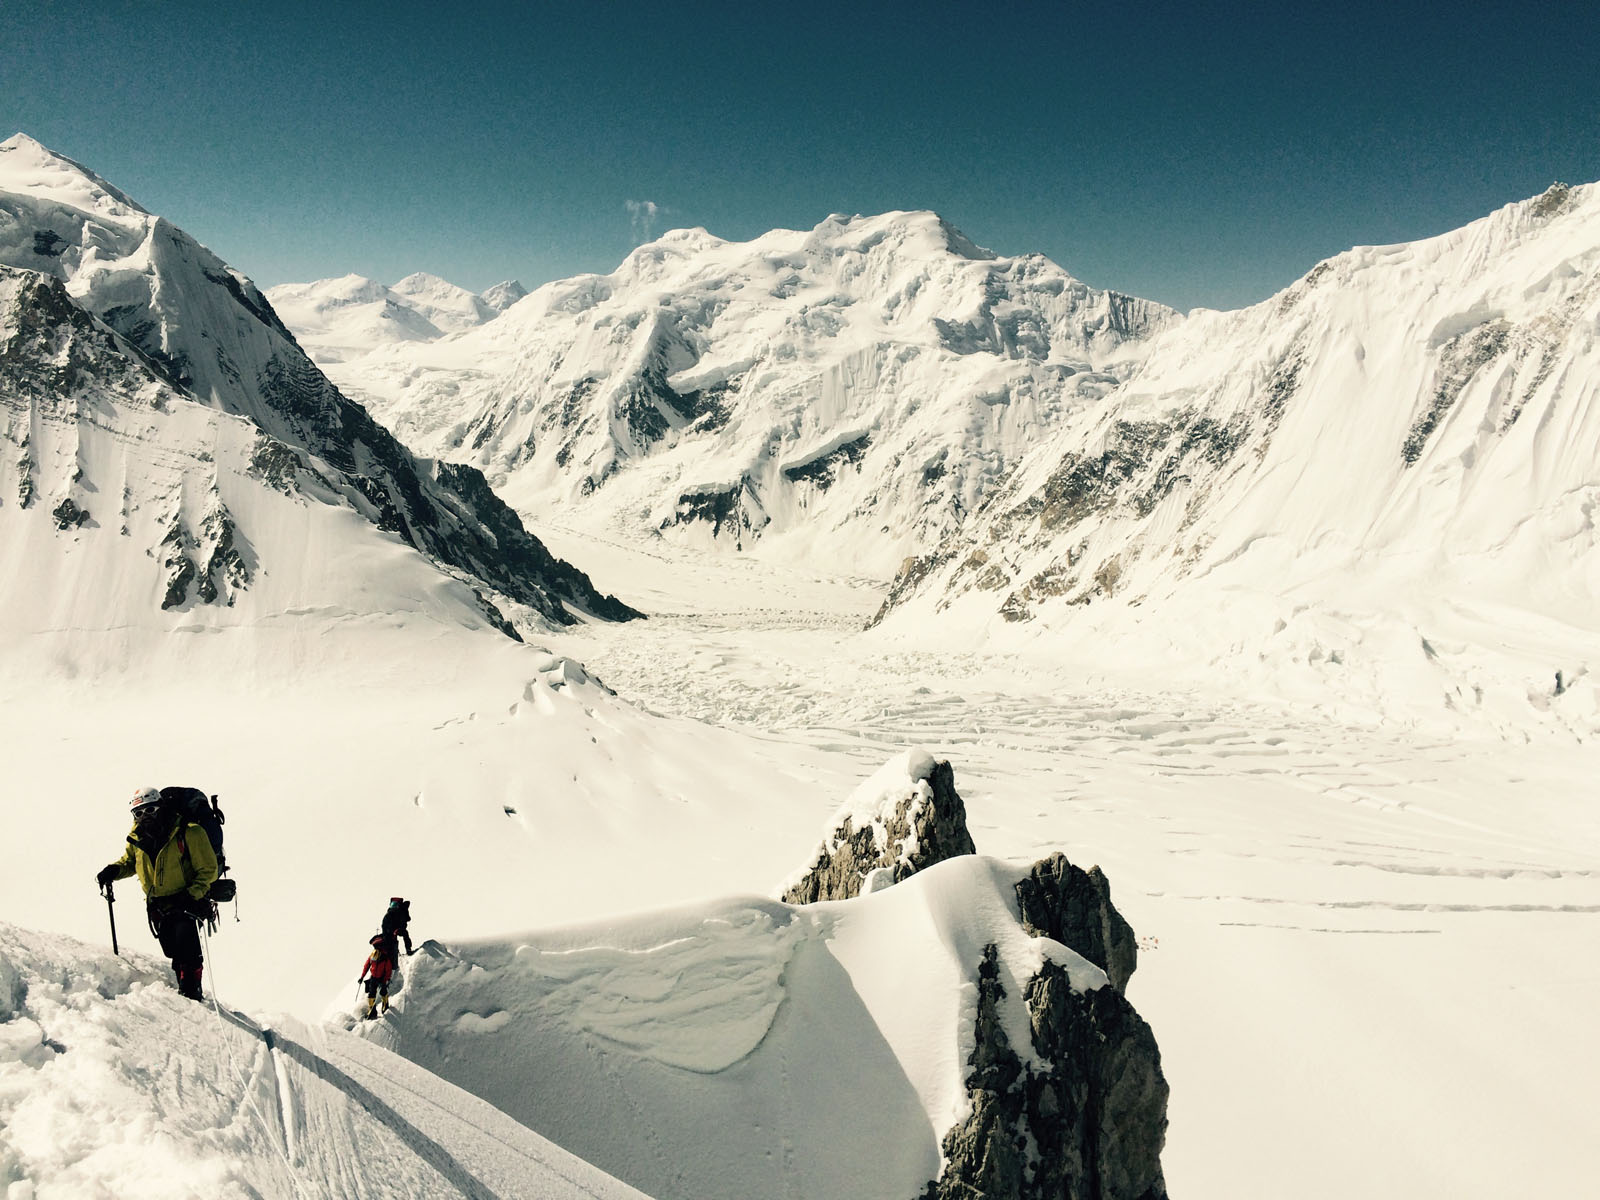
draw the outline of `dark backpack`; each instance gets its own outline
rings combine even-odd
[[[381,927],[384,934],[393,936],[407,929],[409,921],[409,901],[402,900],[397,904],[391,904],[384,914],[381,923]]]
[[[181,820],[199,826],[205,833],[216,857],[219,875],[208,894],[209,898],[225,902],[234,898],[236,886],[233,880],[220,878],[228,869],[223,848],[225,816],[218,805],[216,796],[209,796],[199,789],[184,787],[165,787],[161,789],[161,798],[177,812]],[[187,855],[187,846],[182,850]]]

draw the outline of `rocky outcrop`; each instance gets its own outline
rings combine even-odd
[[[1138,962],[1135,932],[1111,902],[1109,881],[1097,865],[1085,871],[1072,864],[1059,852],[1035,864],[1027,877],[1017,882],[1016,893],[1022,926],[1032,935],[1048,937],[1069,947],[1105,971],[1115,989],[1122,993]]]
[[[835,816],[830,831],[807,870],[781,893],[785,903],[800,904],[853,897],[874,887],[863,885],[870,875],[888,885],[947,858],[976,853],[966,822],[965,807],[954,787],[952,766],[916,749],[896,757],[859,788]]]
[[[1166,1190],[1160,1159],[1165,1137],[1168,1092],[1154,1035],[1123,994],[1138,961],[1135,932],[1112,904],[1109,881],[1098,867],[1082,870],[1057,853],[1037,862],[1013,884],[1018,921],[1024,933],[1059,944],[1045,949],[1044,962],[1011,996],[1002,980],[1003,968],[1020,978],[1036,959],[1019,969],[1015,944],[1003,964],[999,945],[989,942],[977,967],[977,1007],[965,1082],[970,1110],[942,1138],[943,1167],[918,1200],[1165,1200]],[[782,892],[791,905],[850,898],[899,881],[948,857],[976,853],[949,763],[914,749],[888,762],[843,805],[811,866]],[[1006,1031],[1027,1028],[1031,1045],[1017,1048]]]
[[[943,1138],[944,1169],[922,1194],[922,1200],[1028,1200],[1069,1197],[1073,1200],[1162,1200],[1167,1195],[1159,1158],[1165,1138],[1168,1091],[1153,1033],[1116,986],[1077,987],[1067,967],[1052,956],[1022,987],[1032,1051],[1024,1058],[1006,1036],[1003,1006],[1014,1002],[1001,982],[997,947],[990,943],[979,966],[977,1014],[966,1082],[971,1112]],[[1037,919],[1052,923],[1051,937],[1081,936],[1132,971],[1131,954],[1120,950],[1120,932],[1107,939],[1107,929],[1132,932],[1111,905],[1100,872],[1083,873],[1058,854],[1039,863],[1016,890]],[[1045,936],[1045,929],[1024,917],[1029,932]]]

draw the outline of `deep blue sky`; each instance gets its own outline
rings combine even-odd
[[[190,232],[263,285],[355,272],[389,281],[421,268],[477,289],[512,275],[528,283],[614,267],[642,235],[628,202],[660,206],[652,231],[692,224],[740,241],[774,227],[809,228],[830,213],[934,208],[980,243],[1006,255],[1040,250],[1086,281],[1180,306],[1233,307],[1264,298],[1337,250],[1438,234],[1551,184],[1600,179],[1600,4],[1086,4],[1066,2],[880,4],[400,4],[50,3],[0,2],[0,139],[19,129],[84,164]]]

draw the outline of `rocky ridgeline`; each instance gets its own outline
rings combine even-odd
[[[1104,971],[1110,986],[1075,989],[1065,967],[1049,958],[1011,997],[1002,983],[999,947],[989,943],[978,966],[978,1007],[966,1081],[970,1110],[943,1138],[944,1167],[918,1200],[1163,1200],[1167,1193],[1160,1163],[1169,1091],[1154,1034],[1123,994],[1138,959],[1134,932],[1112,903],[1108,880],[1097,866],[1085,871],[1057,853],[1035,864],[1015,885],[1019,921],[1027,933],[1059,942]],[[976,853],[949,763],[913,750],[891,761],[859,789],[841,810],[811,866],[782,893],[788,904],[843,899],[884,888],[947,858]],[[1006,1034],[1003,1006],[1021,1001],[1026,1010],[1031,1046],[1015,1048]]]
[[[836,824],[815,855],[812,865],[782,893],[784,902],[794,904],[849,898],[899,881],[934,863],[976,851],[966,824],[965,807],[954,787],[952,766],[917,750],[898,756],[860,787],[836,817]]]
[[[1003,1029],[1002,1006],[1013,1001],[1000,981],[997,947],[990,943],[979,968],[978,1010],[966,1084],[971,1110],[943,1138],[944,1169],[919,1200],[1043,1200],[1068,1196],[1076,1200],[1162,1200],[1167,1195],[1160,1160],[1167,1123],[1168,1091],[1154,1034],[1116,985],[1076,991],[1064,966],[1049,960],[1021,987],[1032,1047],[1014,1048]],[[1016,886],[1020,900],[1027,883],[1057,911],[1070,911],[1087,875],[1055,854]],[[1106,913],[1124,930],[1131,931],[1106,898]],[[1079,953],[1105,968],[1086,948]],[[1064,872],[1040,871],[1057,862]],[[1083,929],[1093,940],[1094,924]]]

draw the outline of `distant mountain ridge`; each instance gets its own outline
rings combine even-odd
[[[234,603],[256,575],[246,523],[227,514],[266,502],[249,487],[264,487],[353,514],[378,534],[395,535],[476,593],[479,615],[511,633],[499,606],[524,606],[535,619],[565,625],[579,612],[615,620],[637,615],[623,603],[598,593],[581,571],[552,557],[471,468],[417,459],[360,407],[343,397],[308,359],[255,285],[172,225],[146,212],[96,176],[21,134],[0,144],[0,395],[10,452],[0,480],[22,510],[46,501],[58,527],[96,541],[119,531],[155,539],[146,549],[166,574],[156,592],[163,607]],[[185,410],[193,403],[238,421]],[[152,528],[153,507],[164,513]]]
[[[932,212],[830,217],[810,231],[775,231],[747,243],[728,243],[701,230],[677,230],[638,248],[612,274],[582,276],[541,286],[496,321],[443,340],[392,342],[326,367],[420,452],[480,466],[524,512],[560,504],[566,519],[627,526],[636,534],[746,550],[778,543],[777,554],[887,578],[907,554],[924,551],[955,530],[1032,445],[1071,411],[1111,389],[1137,365],[1145,340],[1181,318],[1163,306],[1086,286],[1040,255],[1004,259],[980,248]]]
[[[490,322],[528,293],[518,281],[508,279],[477,295],[428,273],[417,272],[391,285],[354,274],[302,284],[285,284],[266,289],[264,294],[294,332],[296,339],[319,363],[330,363],[360,356],[397,341],[432,341]]]

